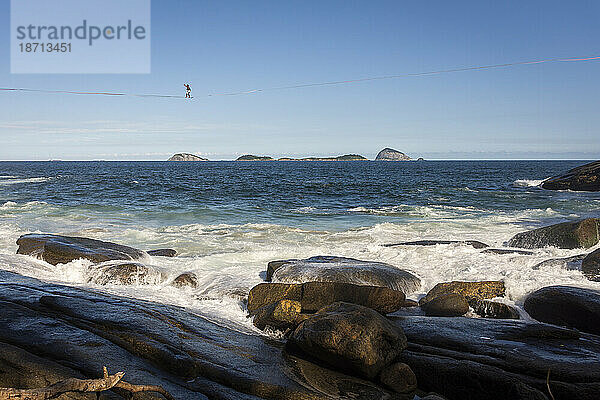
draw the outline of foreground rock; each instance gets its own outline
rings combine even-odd
[[[532,267],[533,270],[538,270],[542,268],[551,267],[558,267],[570,270],[574,270],[581,269],[582,260],[588,255],[586,254],[581,254],[579,255],[562,258],[558,258],[545,260],[537,264]]]
[[[208,161],[208,159],[200,157],[196,155],[188,153],[179,153],[175,154],[166,161],[182,161],[186,162],[191,161]]]
[[[253,324],[259,329],[264,330],[268,327],[275,329],[284,331],[290,329],[294,329],[301,321],[302,317],[301,312],[302,310],[300,302],[291,300],[284,299],[267,305],[253,311],[250,315],[253,319]]]
[[[389,366],[384,368],[380,374],[379,381],[385,386],[397,393],[411,393],[417,389],[417,380],[415,374],[407,364],[396,362]]]
[[[227,328],[181,308],[128,298],[105,295],[80,289],[45,283],[5,271],[0,271],[0,326],[0,382],[1,386],[40,387],[69,377],[96,378],[104,365],[111,371],[125,371],[128,383],[161,385],[177,399],[228,399],[255,400],[259,398],[285,400],[317,400],[329,397],[345,399],[390,399],[390,392],[370,382],[329,370],[311,362],[283,355],[281,342]],[[107,392],[100,399],[120,399],[119,394]],[[92,399],[96,397],[73,394],[72,399]],[[136,395],[136,399],[157,399],[149,396]]]
[[[302,312],[315,312],[328,305],[341,301],[360,305],[371,308],[382,313],[391,313],[400,309],[404,305],[405,296],[402,292],[383,287],[367,286],[333,282],[309,282],[301,284],[266,283],[258,284],[250,290],[248,297],[248,311],[252,313],[260,308],[282,300],[291,300],[301,302]]]
[[[155,256],[170,257],[174,257],[177,255],[177,251],[173,249],[158,249],[154,250],[148,250],[147,253],[148,255]]]
[[[296,329],[288,341],[289,349],[293,352],[300,351],[333,367],[371,379],[377,377],[381,370],[392,362],[406,346],[406,338],[401,330],[390,323],[387,319],[371,309],[353,304],[345,303],[335,303],[322,309],[312,317],[301,323]]]
[[[465,314],[469,311],[469,304],[463,295],[453,293],[448,293],[436,297],[431,300],[424,303],[421,307],[427,316],[450,317],[461,316]]]
[[[110,261],[93,267],[89,272],[88,283],[92,283],[100,285],[140,285],[159,284],[166,279],[165,275],[153,268],[140,263]]]
[[[513,254],[524,255],[531,255],[535,254],[531,251],[514,249],[496,248],[492,248],[490,249],[486,249],[481,252],[482,253],[494,254],[501,255]]]
[[[570,170],[563,175],[550,178],[542,183],[542,188],[552,190],[594,191],[600,191],[600,161],[596,161],[591,163],[580,166]]]
[[[197,288],[198,286],[198,279],[196,275],[194,273],[186,272],[187,273],[183,273],[178,276],[173,280],[172,285],[179,288],[188,287],[193,288]]]
[[[588,279],[592,281],[600,281],[600,249],[598,249],[588,255],[583,259],[581,264],[582,272],[586,277]]]
[[[466,318],[435,318],[415,316],[392,318],[393,323],[404,330],[409,346],[400,354],[398,361],[408,364],[416,375],[420,389],[439,393],[450,399],[483,399],[492,400],[533,399],[550,400],[546,384],[546,376],[550,369],[549,385],[555,400],[596,400],[600,391],[600,337],[549,325],[511,320],[497,320]]]
[[[484,299],[473,299],[469,304],[473,309],[474,312],[480,316],[485,318],[502,319],[520,319],[520,314],[516,308],[503,303],[496,302]]]
[[[553,225],[517,234],[507,242],[508,246],[522,248],[531,249],[547,247],[554,247],[566,249],[589,248],[597,244],[600,239],[599,233],[600,225],[600,220],[595,218],[591,218],[573,222],[567,222]]]
[[[419,302],[421,306],[437,297],[450,293],[459,294],[465,297],[469,302],[475,299],[491,299],[497,297],[503,297],[505,294],[505,285],[503,281],[482,281],[478,282],[458,281],[451,281],[453,282],[440,283],[433,287]]]
[[[478,241],[472,240],[466,240],[462,241],[454,240],[421,240],[417,241],[405,242],[390,244],[384,244],[383,247],[406,246],[426,246],[445,245],[452,244],[467,245],[473,247],[477,249],[481,249],[489,247],[487,244]]]
[[[531,317],[539,321],[564,326],[576,328],[582,331],[600,335],[600,291],[566,286],[550,286],[538,290],[529,295],[524,302],[524,308]]]
[[[37,257],[53,265],[64,264],[79,259],[86,259],[96,263],[112,260],[133,260],[143,258],[147,256],[145,252],[134,248],[109,242],[79,237],[71,237],[58,235],[44,234],[27,234],[22,236],[17,240],[18,248],[17,253]]]
[[[301,260],[292,259],[271,262],[268,266],[266,281],[289,283],[301,283],[314,281],[347,283],[385,287],[408,294],[412,293],[419,289],[421,284],[420,279],[409,272],[385,263],[359,260],[350,258],[330,256],[317,256]]]
[[[409,156],[399,151],[389,148],[385,148],[380,151],[376,157],[375,161],[408,161],[413,160]]]

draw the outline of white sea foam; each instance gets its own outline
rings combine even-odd
[[[513,186],[518,187],[537,187],[541,185],[544,181],[548,179],[547,177],[546,179],[538,180],[528,180],[524,179],[516,180],[513,182]]]
[[[397,212],[410,216],[406,223],[383,222],[374,225],[336,231],[303,229],[275,224],[192,224],[155,227],[141,224],[132,219],[125,224],[112,222],[106,218],[81,218],[78,210],[57,210],[55,206],[39,203],[29,205],[7,202],[0,207],[21,210],[16,214],[9,210],[0,215],[0,268],[54,282],[106,291],[118,295],[131,296],[186,307],[193,312],[236,329],[255,331],[245,312],[241,299],[251,287],[261,282],[268,262],[276,259],[303,258],[318,255],[334,255],[385,262],[413,272],[422,279],[422,288],[411,297],[418,298],[439,282],[454,280],[473,280],[502,279],[506,281],[507,301],[520,305],[527,293],[544,286],[562,284],[600,289],[600,283],[588,281],[579,270],[568,269],[558,263],[534,271],[533,266],[550,258],[574,256],[582,251],[550,248],[535,250],[533,256],[484,254],[470,246],[458,245],[382,247],[383,244],[424,239],[465,240],[479,240],[496,247],[500,246],[514,234],[537,225],[541,219],[560,219],[564,215],[550,208],[492,212],[472,207],[400,205],[392,208],[371,209],[358,207],[350,210],[357,213],[384,212]],[[103,286],[87,282],[94,273],[89,261],[79,260],[54,267],[42,261],[16,254],[16,238],[33,230],[90,237],[128,245],[143,249],[174,248],[180,255],[174,258],[152,257],[142,262],[161,274],[161,278],[131,286],[117,285]],[[169,285],[183,271],[197,274],[199,287],[178,289]],[[39,215],[51,215],[40,221]]]
[[[10,185],[26,183],[36,183],[48,181],[52,179],[53,178],[45,177],[36,177],[32,178],[26,178],[22,179],[14,178],[4,179],[0,179],[0,185]]]

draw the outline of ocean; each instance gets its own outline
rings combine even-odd
[[[555,266],[531,268],[545,259],[581,254],[582,250],[538,249],[531,255],[484,254],[472,247],[457,245],[383,247],[384,244],[425,239],[478,240],[497,247],[520,231],[564,221],[599,215],[600,193],[553,192],[539,188],[541,181],[587,161],[435,161],[411,162],[56,162],[0,162],[0,268],[57,283],[177,305],[234,329],[261,334],[247,318],[243,298],[250,288],[262,281],[267,262],[279,259],[334,255],[386,262],[414,273],[422,279],[422,289],[409,297],[417,299],[437,283],[452,280],[506,280],[508,302],[519,307],[528,293],[544,286],[562,284],[600,289],[600,283],[587,281],[579,270]],[[173,248],[180,254],[174,258],[152,257],[142,261],[155,271],[136,286],[100,286],[88,283],[91,273],[90,262],[80,260],[56,267],[28,256],[16,255],[18,236],[32,232],[82,236],[119,243],[142,249]],[[178,289],[168,285],[177,275],[189,271],[197,273],[200,287]]]

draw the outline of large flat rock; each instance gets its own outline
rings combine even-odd
[[[17,240],[18,248],[17,253],[37,257],[53,265],[64,264],[79,259],[86,259],[96,263],[112,260],[133,260],[143,258],[148,256],[147,252],[130,247],[109,242],[80,237],[75,237],[47,234],[27,234],[22,236]]]
[[[548,179],[541,184],[542,188],[550,190],[561,190],[584,191],[600,191],[600,161],[596,161],[572,169],[562,175],[556,176]]]
[[[267,281],[286,283],[302,283],[314,281],[321,282],[335,282],[361,285],[386,287],[408,294],[412,293],[419,289],[421,284],[420,279],[411,273],[386,263],[360,260],[351,258],[331,256],[317,256],[300,260],[284,260],[269,263],[267,274]]]
[[[513,247],[531,249],[547,247],[555,247],[565,249],[588,248],[595,246],[600,241],[600,219],[592,218],[571,222],[566,222],[552,225],[520,233],[516,235],[507,242],[508,246]]]
[[[600,337],[541,323],[529,323],[513,320],[496,320],[460,317],[456,318],[411,316],[394,318],[393,322],[403,330],[408,340],[408,347],[400,356],[400,360],[408,364],[415,373],[421,390],[438,392],[451,399],[482,399],[493,400],[516,399],[550,399],[546,386],[546,376],[550,369],[550,388],[556,400],[564,399],[593,400],[600,397]]]
[[[0,381],[25,387],[40,386],[41,378],[52,383],[68,376],[94,378],[99,376],[105,364],[110,372],[126,371],[125,380],[135,384],[160,384],[177,399],[322,399],[326,397],[356,399],[389,399],[389,392],[369,382],[334,372],[303,360],[290,359],[282,353],[283,343],[246,332],[227,328],[181,308],[128,298],[110,296],[92,291],[46,283],[35,279],[0,270],[0,324],[0,348],[8,350],[0,358]],[[25,366],[37,374],[40,382],[22,378]]]
[[[548,286],[540,289],[530,294],[526,299],[524,303],[524,307],[531,317],[537,320],[548,323],[575,328],[582,331],[600,335],[600,291],[589,289],[566,286]]]

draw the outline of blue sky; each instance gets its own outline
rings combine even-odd
[[[435,70],[545,58],[600,55],[600,1],[254,1],[152,1],[152,74],[143,75],[10,75],[9,48],[9,0],[2,0],[0,7],[6,37],[0,43],[0,87],[183,94],[183,82],[192,82],[194,101],[174,99],[0,93],[0,160],[90,159],[161,160],[176,152],[192,152],[214,159],[230,159],[246,153],[280,156],[327,155],[359,153],[371,158],[383,147],[393,147],[415,157],[434,159],[599,159],[600,61],[545,64],[340,85],[268,92],[238,96],[207,97],[210,93]]]

